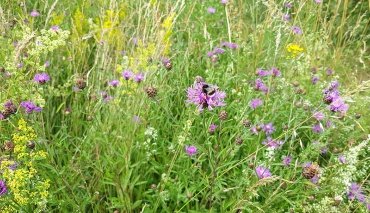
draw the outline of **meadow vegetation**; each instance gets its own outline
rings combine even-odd
[[[214,0],[210,1],[154,0],[123,1],[117,0],[0,0],[0,7],[0,212],[267,212],[370,212],[370,90],[370,57],[369,0]]]

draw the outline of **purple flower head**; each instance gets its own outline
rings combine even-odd
[[[66,107],[66,112],[70,113],[71,112],[71,108],[70,107]]]
[[[292,31],[299,35],[303,33],[301,29],[299,27],[295,26],[294,26],[290,29],[292,29]]]
[[[162,61],[163,65],[167,65],[165,64],[170,63],[170,60],[164,57],[163,56]]]
[[[261,166],[257,166],[255,170],[256,170],[256,173],[259,179],[261,179],[269,177],[272,175],[270,171],[266,168]]]
[[[0,195],[2,195],[6,193],[7,193],[7,189],[4,182],[1,180],[0,181]]]
[[[255,90],[259,90],[264,92],[264,94],[267,94],[268,90],[268,89],[263,83],[261,79],[256,79],[255,82],[254,88]]]
[[[7,102],[3,105],[7,108],[14,106],[14,104],[10,101]]]
[[[333,112],[338,112],[336,111],[345,112],[348,110],[348,104],[344,104],[344,100],[340,97],[334,100],[333,101],[328,108],[330,110]]]
[[[313,0],[316,1],[314,2],[318,4],[323,2],[322,1],[322,0]]]
[[[39,16],[39,13],[37,11],[33,10],[30,14],[31,17],[35,17]]]
[[[312,116],[315,118],[319,121],[323,120],[325,117],[325,113],[321,112],[317,112]]]
[[[0,120],[4,120],[5,117],[1,114],[1,111],[0,113]]]
[[[347,194],[348,194],[348,198],[351,200],[355,198],[357,198],[360,202],[364,202],[365,200],[363,193],[362,195],[362,190],[359,185],[355,183],[351,183],[351,185]]]
[[[271,75],[270,74],[270,72],[266,70],[258,69],[256,72],[257,75],[263,77]]]
[[[18,42],[16,40],[13,44],[14,47],[17,47],[18,46]]]
[[[82,90],[77,87],[72,87],[73,90],[77,92],[80,91]]]
[[[238,46],[238,44],[230,42],[222,42],[220,45],[223,47],[227,47],[233,50],[237,48]]]
[[[320,125],[321,124],[313,124],[313,129],[312,130],[316,133],[322,132],[323,130]]]
[[[21,63],[16,67],[19,69],[23,67],[24,66],[23,62],[19,62]]]
[[[219,91],[217,86],[211,86],[204,82],[195,82],[192,86],[187,89],[187,99],[188,97],[187,103],[192,103],[198,106],[199,111],[201,111],[205,108],[208,108],[209,110],[213,110],[213,107],[223,106],[227,105],[222,100],[226,97],[226,93],[222,91]]]
[[[29,56],[27,52],[24,52],[23,56],[26,57],[28,57]]]
[[[276,68],[272,68],[270,72],[272,76],[281,76],[281,72]]]
[[[195,156],[193,155],[197,152],[197,148],[194,146],[188,146],[186,145],[185,147],[186,151],[190,157]]]
[[[262,126],[264,131],[265,131],[266,135],[270,135],[271,134],[275,131],[275,127],[273,126],[271,122],[265,125],[263,124],[261,124],[261,128]]]
[[[109,82],[109,85],[113,87],[116,87],[120,85],[120,82],[117,80],[113,80]]]
[[[208,57],[212,57],[213,56],[213,52],[209,52],[211,51],[207,52],[206,54]]]
[[[34,77],[34,81],[40,83],[40,84],[44,84],[48,81],[50,81],[50,78],[48,74],[46,73],[38,73],[40,74],[36,74]]]
[[[209,133],[213,133],[217,128],[218,126],[214,124],[211,124],[209,127],[208,131]]]
[[[17,162],[13,161],[13,164],[9,165],[8,168],[13,171],[15,171],[17,167],[18,163],[17,165]],[[0,192],[0,194],[1,194],[1,193]]]
[[[144,73],[143,72],[139,72],[138,74],[134,76],[134,80],[138,83],[139,83],[144,80]]]
[[[330,128],[328,127],[332,126],[333,122],[330,120],[328,120],[326,124],[326,128]]]
[[[265,141],[262,142],[263,145],[268,145],[269,147],[273,147],[274,149],[274,150],[280,147],[281,149],[281,146],[286,142],[282,140],[278,141],[280,140],[272,140],[272,139],[269,135],[267,138],[268,141],[267,142]]]
[[[133,75],[133,72],[130,70],[124,70],[123,74],[122,72],[122,76],[123,76],[125,80],[129,80]]]
[[[252,126],[250,130],[252,134],[256,134],[257,136],[258,133],[257,128],[254,126]]]
[[[288,156],[286,157],[281,161],[287,166],[289,166],[291,162],[291,158],[292,157]]]
[[[221,2],[220,3],[224,5],[227,4],[227,0],[221,0]]]
[[[326,73],[328,74],[326,75],[332,75],[333,73],[332,69],[328,68],[330,69],[327,69]]]
[[[61,28],[58,26],[53,26],[50,28],[54,31],[57,31]]]
[[[316,76],[315,75],[312,79],[312,84],[314,85],[318,82],[319,78]]]
[[[105,103],[114,99],[112,96],[109,96],[105,97],[103,101],[105,102],[103,103]]]
[[[292,4],[290,3],[286,3],[285,6],[287,8],[291,8],[292,6]]]
[[[287,14],[284,16],[284,20],[288,22],[289,20],[290,22],[290,16],[291,15]]]
[[[338,158],[339,162],[343,164],[346,162],[345,156],[341,155],[339,155]]]
[[[214,8],[207,8],[207,12],[211,14],[215,13],[216,11],[216,9]]]
[[[304,165],[302,166],[307,167],[309,167],[313,164],[310,162],[306,162],[302,164]]]
[[[141,119],[137,116],[135,115],[133,118],[133,122],[138,123],[136,124],[141,124],[142,123]]]
[[[319,178],[318,175],[316,175],[310,179],[310,182],[315,183],[315,184],[319,182]]]
[[[25,109],[26,109],[26,113],[29,114],[33,112],[33,111],[37,112],[41,112],[42,110],[42,108],[35,105],[33,102],[29,101],[25,101],[21,102],[20,106]]]
[[[45,67],[49,67],[50,66],[50,62],[48,61],[46,61],[44,65]]]
[[[213,53],[217,54],[221,54],[225,52],[225,50],[221,48],[215,48],[213,52]]]
[[[253,110],[254,109],[257,107],[262,105],[263,103],[264,102],[260,99],[252,99],[250,102],[250,106]]]
[[[325,147],[321,149],[321,154],[323,154],[327,152],[328,152],[328,148],[326,147]]]

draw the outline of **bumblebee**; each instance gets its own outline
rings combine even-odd
[[[211,96],[212,95],[214,95],[216,91],[215,87],[211,85],[205,84],[202,86],[202,89],[203,93],[204,93]]]

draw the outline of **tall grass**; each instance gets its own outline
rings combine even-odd
[[[0,142],[4,145],[0,152],[1,166],[0,179],[8,191],[0,196],[0,208],[2,212],[283,212],[366,212],[369,208],[369,100],[369,14],[370,4],[366,1],[290,1],[252,1],[230,0],[224,5],[218,1],[127,1],[107,0],[33,1],[1,1],[0,6],[1,51],[0,56],[1,76],[0,95],[2,115],[7,108],[4,103],[11,101],[18,107],[17,113],[0,121]],[[187,101],[188,88],[195,85],[199,76],[211,86],[218,85],[216,92],[225,91],[225,106],[199,111],[199,107]],[[19,132],[18,122],[23,119],[34,129],[37,136],[35,148],[24,148],[27,154],[44,151],[48,154],[44,159],[22,158],[19,152],[6,148],[7,141],[14,141],[14,134]],[[339,82],[338,90],[349,109],[332,112],[324,102],[323,91],[335,82]],[[21,203],[17,196],[31,196],[37,181],[44,182],[49,180],[48,196],[37,202]],[[6,172],[17,174],[22,169],[34,168],[37,172],[24,178],[28,183],[21,192],[16,191]],[[43,108],[42,112],[27,114],[21,105],[21,101],[31,101]],[[321,167],[313,179],[301,174],[309,167],[308,162]],[[42,84],[33,81],[34,74],[46,72],[51,80]],[[267,168],[272,174],[261,177],[256,174],[259,167]],[[52,35],[40,43],[42,29],[51,31]],[[133,76],[127,81],[121,73],[130,70]],[[250,107],[253,99],[263,101],[260,106]],[[9,161],[17,161],[17,167],[14,171],[9,168]],[[263,76],[275,68],[282,74]],[[148,87],[156,89],[155,97],[149,97]],[[238,44],[236,48],[223,46],[223,42]],[[191,156],[188,146],[194,146],[197,151]],[[208,130],[211,124],[218,125],[214,132]],[[141,72],[145,75],[142,81],[135,79]],[[302,35],[292,30],[293,26],[300,28]],[[111,80],[119,80],[119,86],[112,86]],[[257,88],[258,80],[268,89]],[[33,17],[29,14],[35,10],[41,15]],[[51,26],[60,26],[58,31],[49,30]],[[206,12],[209,7],[215,8],[215,13]],[[217,53],[216,47],[224,49],[225,53]],[[26,58],[25,52],[38,52]],[[361,190],[354,190],[353,183],[357,183]],[[27,138],[19,146],[27,147]],[[322,113],[323,119],[317,118],[317,113]],[[282,162],[288,158],[292,159],[290,163]],[[269,122],[274,128],[269,133]],[[40,52],[39,47],[49,47]],[[293,52],[288,48],[299,48]],[[222,111],[228,112],[223,118]],[[51,66],[44,65],[47,60]]]

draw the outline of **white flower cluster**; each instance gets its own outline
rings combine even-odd
[[[152,127],[148,126],[144,133],[144,134],[146,137],[146,141],[143,142],[141,146],[138,142],[137,144],[137,148],[139,149],[143,148],[146,152],[146,156],[148,161],[150,157],[158,151],[155,148],[157,145],[155,141],[157,140],[157,130]]]

